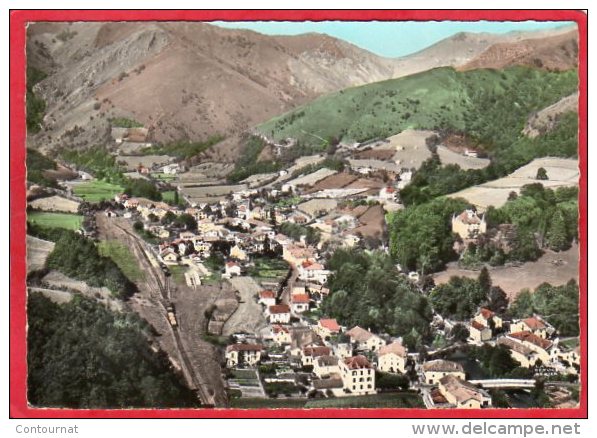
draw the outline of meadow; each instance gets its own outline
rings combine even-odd
[[[80,229],[83,220],[83,216],[79,215],[63,213],[54,213],[33,211],[35,212],[28,212],[27,219],[30,222],[43,227],[56,228],[61,228],[71,230],[76,230]]]

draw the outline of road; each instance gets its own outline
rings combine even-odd
[[[227,400],[223,385],[217,352],[212,345],[202,340],[202,321],[197,325],[188,323],[189,318],[185,311],[192,310],[195,315],[203,316],[203,310],[195,308],[187,309],[183,302],[178,303],[180,297],[172,295],[179,292],[180,286],[172,291],[169,278],[164,276],[148,245],[133,231],[130,222],[122,218],[107,218],[99,212],[96,216],[100,239],[117,240],[128,246],[137,260],[144,275],[142,280],[136,283],[140,291],[129,300],[132,309],[151,324],[160,335],[157,339],[158,344],[169,356],[175,367],[181,371],[189,387],[196,390],[203,405],[221,407],[227,406]],[[171,326],[167,317],[167,309],[174,301],[178,322],[176,327]],[[193,333],[186,333],[192,329]]]

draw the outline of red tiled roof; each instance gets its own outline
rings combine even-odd
[[[324,346],[311,346],[309,347],[304,347],[303,350],[303,354],[306,356],[318,357],[321,356],[329,356],[331,352],[331,348]]]
[[[341,328],[338,323],[336,319],[320,319],[319,321],[319,325],[324,328],[330,331],[331,332],[339,332]]]
[[[284,304],[277,304],[279,305],[274,305],[269,307],[269,313],[272,314],[278,314],[289,313],[290,309],[288,305]]]
[[[275,298],[276,296],[276,295],[273,291],[269,290],[264,290],[259,293],[260,298]]]
[[[292,303],[309,303],[310,299],[310,298],[308,294],[293,294],[291,298]]]
[[[366,357],[361,355],[357,355],[357,356],[346,358],[345,357],[344,362],[348,367],[350,369],[369,369],[373,367]]]
[[[481,308],[479,313],[480,313],[483,318],[487,320],[491,318],[496,314],[490,310],[485,308]]]
[[[259,351],[263,350],[263,346],[258,344],[231,344],[233,345],[228,345],[226,349],[228,351],[226,352],[233,351]]]
[[[550,341],[542,338],[528,331],[521,331],[523,332],[511,333],[509,336],[512,338],[522,341],[528,342],[533,344],[541,348],[546,349],[550,348],[554,344]]]
[[[277,334],[278,333],[282,332],[287,333],[289,333],[289,331],[287,327],[280,325],[273,325],[272,328],[273,332]]]
[[[525,319],[521,322],[524,322],[527,326],[533,330],[545,329],[547,327],[545,323],[541,320],[538,318],[534,317],[530,317]]]
[[[358,326],[355,326],[350,330],[346,333],[349,337],[354,339],[359,342],[366,342],[372,336],[373,336],[370,332]]]

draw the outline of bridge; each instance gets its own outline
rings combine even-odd
[[[469,383],[480,386],[487,389],[494,388],[535,388],[535,380],[531,379],[486,379],[484,380],[469,380]]]

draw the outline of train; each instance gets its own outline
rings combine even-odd
[[[176,317],[174,305],[170,304],[166,309],[167,311],[167,315],[169,322],[170,323],[172,327],[177,327],[178,325]]]

